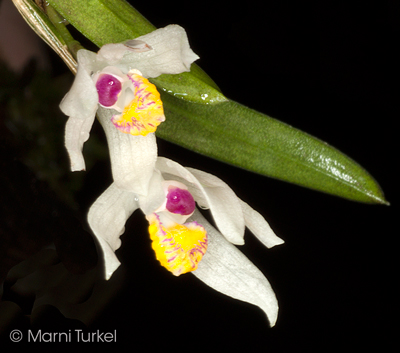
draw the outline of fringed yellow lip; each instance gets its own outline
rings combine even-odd
[[[144,136],[150,133],[154,133],[161,122],[165,121],[163,106],[160,95],[155,86],[145,78],[135,73],[127,75],[132,82],[134,89],[134,96],[131,102],[126,106],[121,115],[116,115],[111,119],[116,128],[125,133],[131,134],[135,136],[140,135]]]
[[[156,258],[161,264],[165,268],[176,276],[196,270],[200,261],[206,252],[208,243],[207,234],[204,228],[196,222],[190,222],[182,225],[176,223],[168,228],[163,226],[159,218],[156,214],[152,214],[148,219],[150,223],[149,227],[149,231],[152,242],[152,247],[156,254]]]

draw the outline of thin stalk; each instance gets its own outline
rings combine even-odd
[[[85,48],[76,40],[72,36],[68,30],[66,26],[66,21],[51,5],[46,2],[44,6],[45,7],[45,11],[48,17],[61,36],[64,40],[70,52],[76,60],[78,50]]]
[[[46,42],[61,58],[66,64],[71,71],[75,74],[77,69],[77,64],[75,59],[71,53],[65,41],[53,24],[49,19],[35,3],[30,0],[12,0],[14,5],[28,24],[40,38]]]

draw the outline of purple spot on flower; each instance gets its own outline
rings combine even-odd
[[[118,95],[121,91],[122,85],[120,81],[112,75],[106,74],[101,74],[96,83],[96,88],[98,92],[99,98],[99,103],[105,107],[109,107],[115,104],[118,99]]]
[[[195,206],[195,202],[192,196],[188,190],[182,189],[175,187],[170,187],[168,191],[166,207],[168,211],[175,214],[185,215],[189,215],[194,212]]]

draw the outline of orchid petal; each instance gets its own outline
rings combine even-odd
[[[115,252],[121,245],[120,235],[122,235],[125,229],[125,223],[130,216],[138,207],[138,203],[133,193],[122,190],[114,183],[104,191],[91,207],[88,214],[88,222],[102,249],[105,265],[105,275],[106,279],[110,278],[112,274],[118,267],[120,263],[115,254]]]
[[[90,131],[92,127],[95,117],[95,111],[91,118],[82,119],[78,119],[70,117],[67,121],[65,128],[65,146],[70,159],[71,171],[80,171],[85,170],[85,163],[84,158],[82,152],[84,142],[88,140]]]
[[[105,132],[109,148],[112,172],[114,181],[119,188],[142,195],[147,195],[157,156],[157,149],[156,138],[154,134],[149,134],[145,136],[133,136],[130,134],[123,133],[117,129],[111,121],[112,116],[117,113],[113,110],[99,107],[98,112],[98,118]]]
[[[70,90],[65,96],[60,104],[60,108],[66,115],[71,116],[85,118],[93,113],[93,109],[97,106],[98,100],[97,91],[91,77],[91,75],[96,65],[96,53],[83,49],[78,51],[77,57],[78,65],[76,75]],[[88,102],[88,93],[90,95],[90,99]]]
[[[181,27],[177,25],[170,25],[163,28],[158,29],[148,34],[141,36],[135,39],[146,43],[152,49],[139,52],[122,43],[116,44],[106,44],[98,51],[98,60],[102,61],[115,66],[126,72],[132,69],[139,69],[145,78],[156,77],[162,74],[177,74],[190,71],[190,67],[191,63],[199,58],[190,48],[187,36],[185,30]]]
[[[96,58],[96,54],[86,50],[80,50],[78,53],[78,65],[77,74],[70,90],[63,99],[60,105],[60,109],[69,117],[66,128],[65,137],[65,145],[70,157],[72,171],[85,170],[85,165],[82,153],[83,144],[89,138],[89,134],[94,120],[98,104],[98,94],[90,75],[92,67]]]
[[[259,306],[266,314],[272,327],[276,323],[278,312],[278,305],[276,297],[270,284],[260,270],[256,267],[233,245],[226,240],[215,228],[211,226],[197,209],[192,218],[206,229],[208,237],[208,248],[206,253],[200,262],[197,269],[192,272],[199,279],[214,289],[233,298]]]
[[[249,229],[266,247],[270,248],[277,245],[283,244],[284,242],[281,238],[277,237],[263,216],[256,211],[252,208],[246,203],[240,200],[240,202],[245,220],[246,225]]]
[[[244,244],[244,234],[245,224],[242,209],[240,205],[239,200],[232,190],[220,179],[210,174],[191,168],[186,168],[171,160],[161,157],[157,158],[156,166],[162,173],[173,174],[173,178],[186,184],[193,196],[200,206],[210,208],[212,214],[216,224],[223,235],[231,242],[238,245]],[[173,179],[167,176],[163,176],[167,179]]]
[[[163,179],[159,171],[155,170],[151,178],[149,183],[148,192],[146,196],[139,195],[139,202],[140,208],[146,216],[151,214],[155,212],[155,210],[159,208],[165,201],[165,194],[163,186]]]

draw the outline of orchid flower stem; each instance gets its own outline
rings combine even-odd
[[[11,0],[21,15],[36,34],[56,52],[74,74],[76,74],[77,67],[77,63],[69,49],[64,39],[46,14],[43,5],[46,3],[37,3],[32,0]]]
[[[46,2],[45,9],[46,13],[49,19],[53,24],[56,28],[61,36],[65,41],[67,45],[69,50],[75,59],[77,58],[77,51],[85,48],[76,40],[72,36],[66,27],[66,20],[50,5]]]

